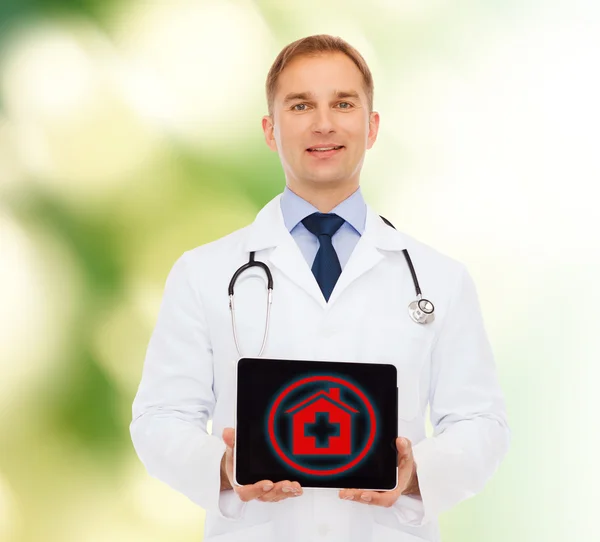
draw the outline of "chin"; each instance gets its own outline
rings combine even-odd
[[[318,185],[318,186],[334,188],[334,187],[341,186],[348,184],[347,179],[343,178],[333,177],[335,178],[317,178],[311,179],[313,185]]]
[[[335,170],[326,170],[326,168],[322,168],[321,170],[315,171],[313,170],[308,172],[305,178],[310,179],[316,182],[338,182],[348,178],[348,176],[345,171]]]

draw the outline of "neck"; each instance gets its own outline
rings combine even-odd
[[[328,213],[343,201],[353,194],[359,188],[359,184],[334,187],[301,187],[288,183],[286,187],[303,199],[311,204],[322,213]]]

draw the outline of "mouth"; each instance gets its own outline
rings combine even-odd
[[[338,146],[328,146],[312,147],[307,149],[307,152],[312,156],[316,158],[327,158],[335,155],[340,153],[345,147],[340,145]]]

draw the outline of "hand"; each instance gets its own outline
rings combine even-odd
[[[241,500],[245,502],[256,499],[263,502],[277,502],[290,497],[296,497],[302,495],[302,488],[298,482],[291,482],[287,480],[274,483],[269,480],[263,480],[256,483],[242,486],[234,483],[233,468],[233,453],[235,434],[233,428],[225,428],[223,431],[223,440],[227,446],[221,462],[221,490],[228,489],[233,489]]]
[[[339,498],[347,500],[354,500],[361,503],[381,506],[386,507],[391,507],[402,494],[415,494],[420,495],[416,470],[416,466],[413,455],[411,441],[405,438],[398,437],[396,440],[396,445],[398,452],[398,484],[395,490],[389,491],[366,491],[358,489],[342,489],[339,493]]]

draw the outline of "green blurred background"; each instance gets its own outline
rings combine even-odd
[[[375,76],[375,109],[381,113],[381,131],[363,169],[362,184],[367,201],[405,232],[465,263],[475,278],[508,407],[513,447],[485,491],[440,517],[444,542],[600,540],[600,529],[593,517],[600,502],[597,423],[598,334],[599,270],[597,199],[600,109],[599,34],[600,9],[598,1],[469,0],[277,1],[129,0],[0,0],[0,542],[144,542],[202,540],[203,510],[147,474],[133,451],[129,436],[131,406],[168,271],[180,253],[248,224],[261,206],[284,188],[278,157],[263,142],[260,120],[266,109],[264,83],[269,66],[283,45],[308,34],[329,33],[343,37],[363,53]]]

